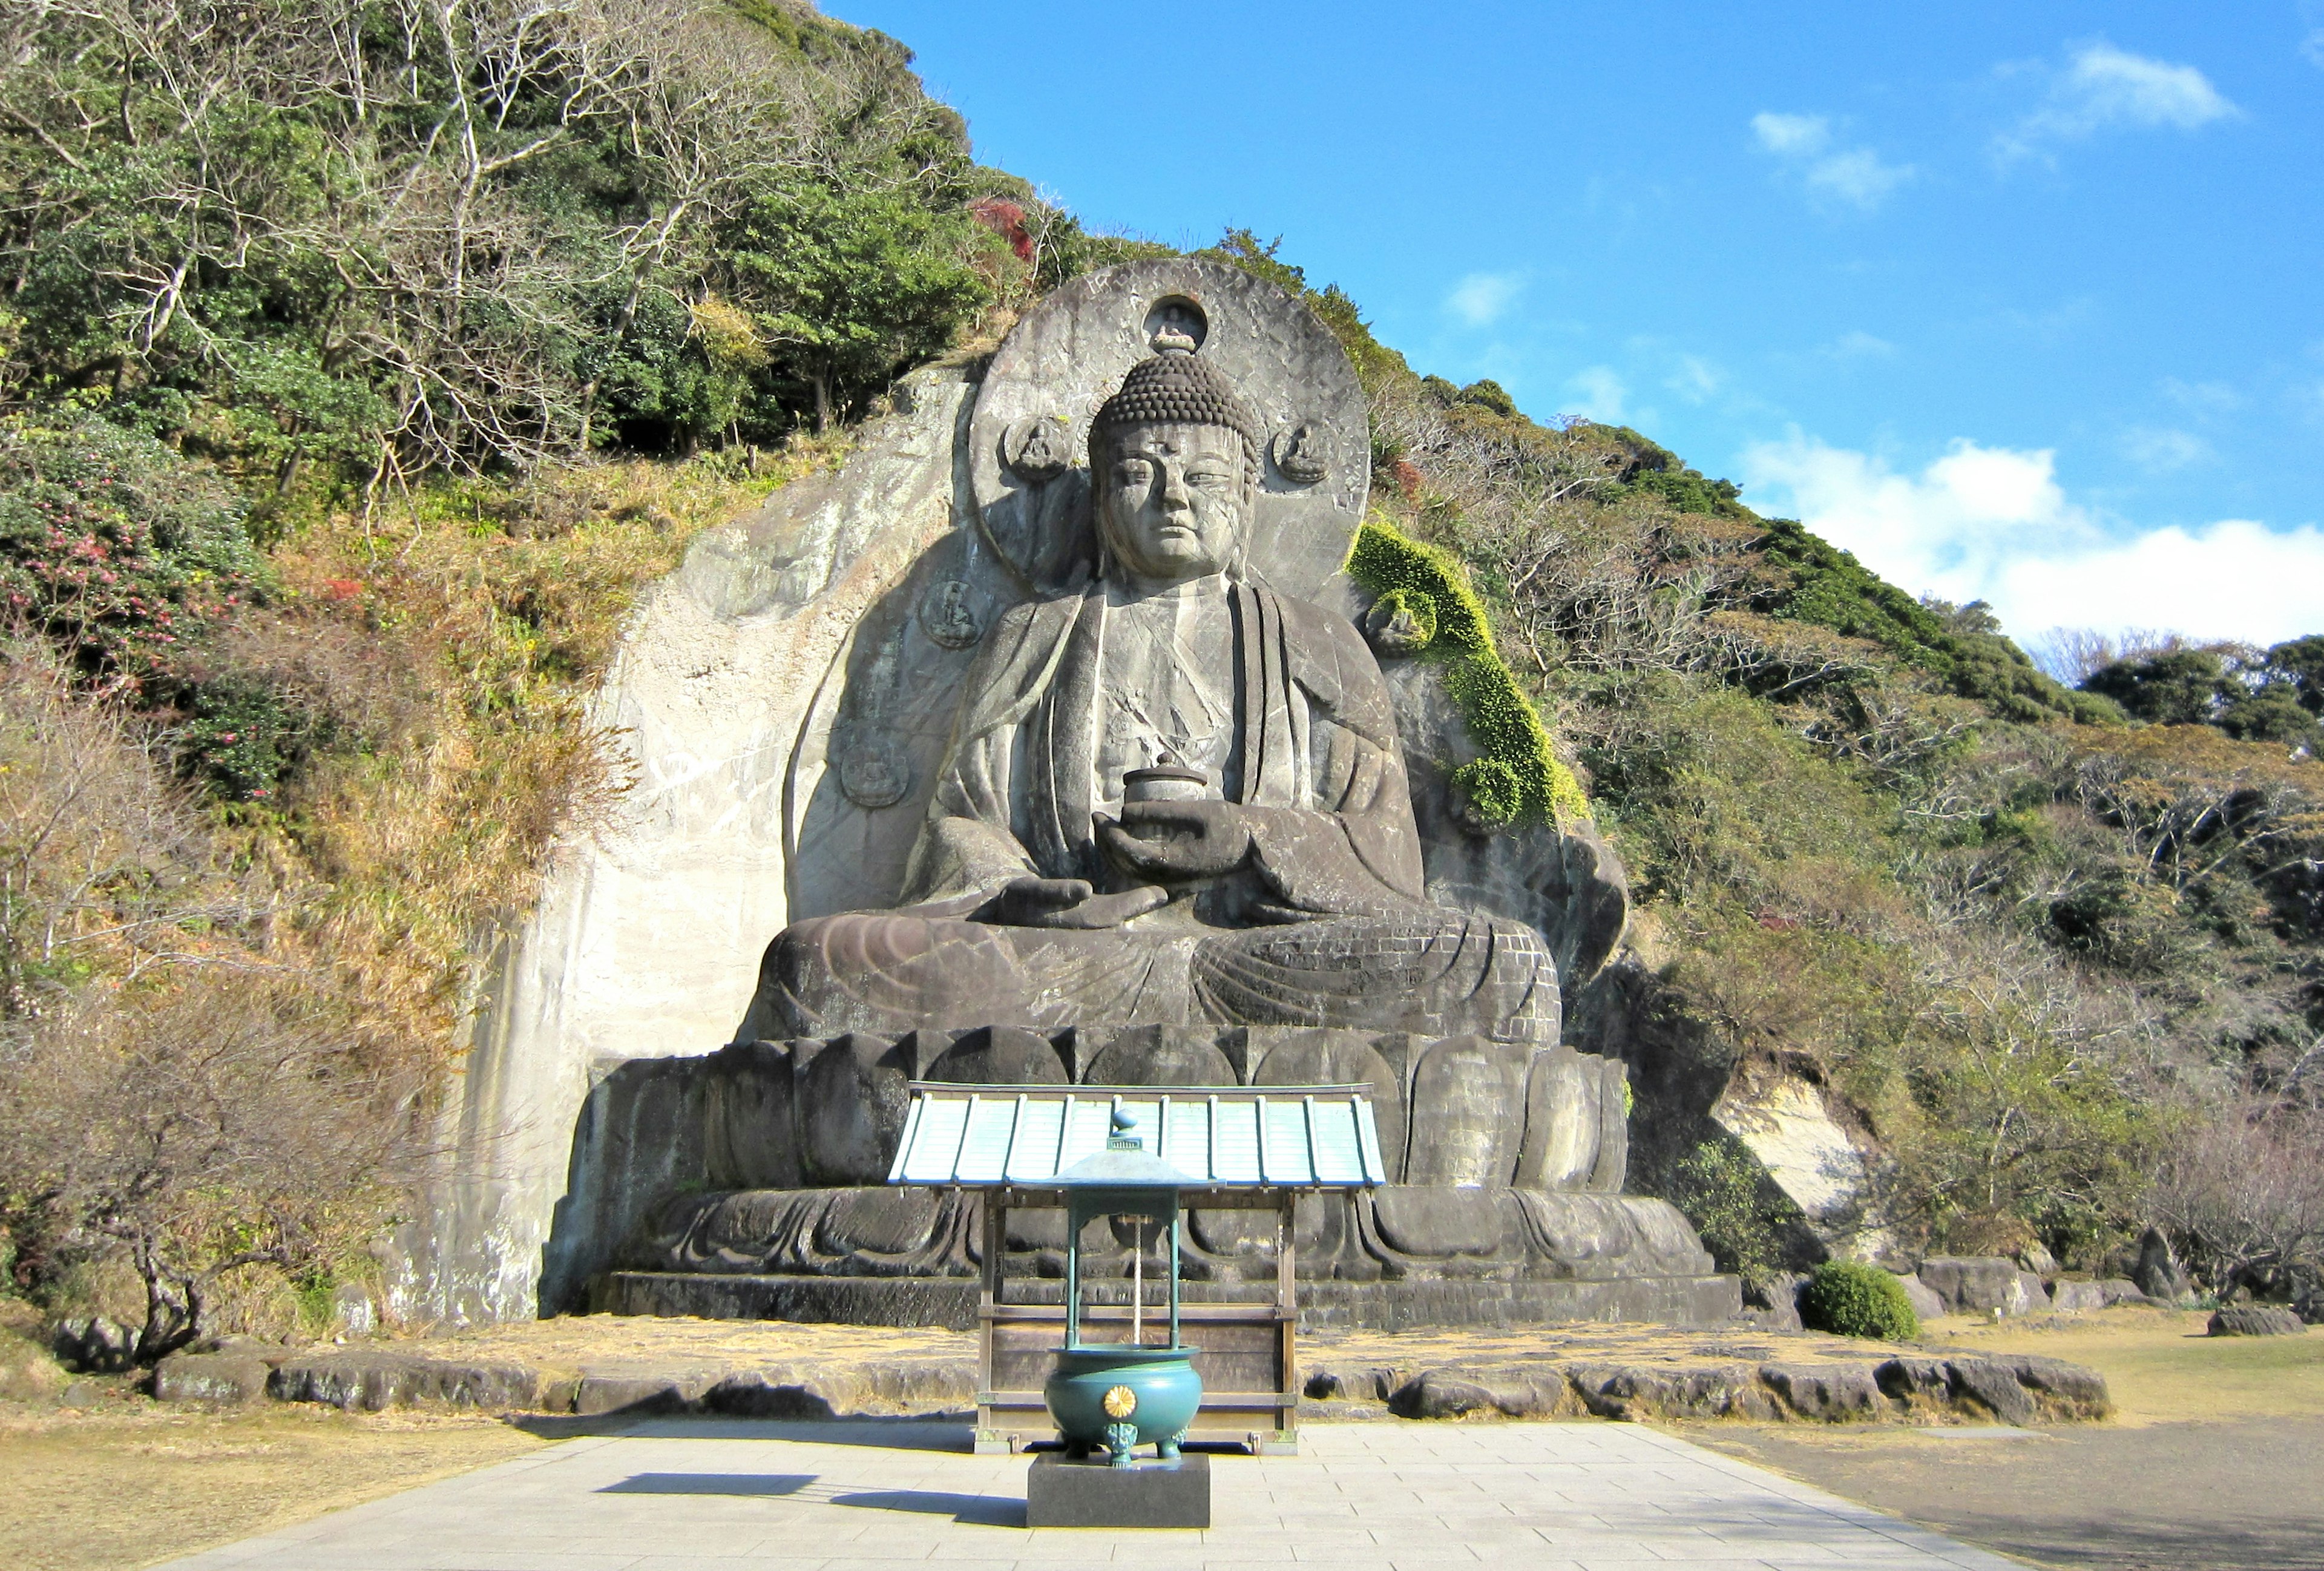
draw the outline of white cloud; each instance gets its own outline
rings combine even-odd
[[[1836,359],[1885,357],[1897,353],[1895,345],[1870,333],[1857,329],[1842,335],[1823,349],[1822,354]]]
[[[2248,520],[2224,520],[2190,530],[2170,526],[2126,537],[2107,532],[2088,510],[2071,502],[2055,480],[2053,452],[1985,448],[1963,439],[1917,475],[1896,474],[1875,456],[1826,446],[1795,433],[1782,442],[1757,444],[1744,455],[1743,468],[1751,504],[1764,512],[1788,513],[1901,587],[1959,602],[1987,599],[2007,628],[2023,636],[2052,626],[2168,628],[2196,637],[2273,642],[2314,630],[2320,618],[2316,584],[2324,581],[2324,531],[2311,526],[2277,531]]]
[[[2063,74],[2055,78],[2046,100],[2014,130],[1997,139],[1997,151],[2006,159],[2033,155],[2043,142],[2085,139],[2102,130],[2125,127],[2166,127],[2190,131],[2218,120],[2241,116],[2243,112],[2222,94],[2198,68],[2139,56],[2098,41],[2074,51]]]
[[[1751,125],[1760,143],[1766,150],[1783,155],[1811,156],[1823,150],[1830,141],[1830,122],[1827,116],[1763,112],[1754,116]]]
[[[1915,172],[1911,166],[1886,164],[1871,149],[1858,149],[1816,161],[1809,169],[1806,178],[1809,187],[1866,210],[1877,208],[1893,190],[1909,180]]]
[[[2230,384],[2215,381],[2189,383],[2177,378],[2166,378],[2159,384],[2163,393],[2183,408],[2199,416],[2218,416],[2240,408],[2244,402],[2242,395]]]
[[[1699,356],[1689,355],[1681,356],[1676,369],[1665,384],[1689,403],[1701,404],[1716,393],[1724,384],[1724,375],[1716,365]]]
[[[1581,396],[1572,411],[1605,423],[1618,424],[1623,421],[1628,390],[1622,377],[1610,367],[1599,365],[1586,368],[1570,379],[1569,386]]]
[[[1831,123],[1827,116],[1762,112],[1753,116],[1751,127],[1761,147],[1801,169],[1804,183],[1813,196],[1868,211],[1877,208],[1895,189],[1911,180],[1916,172],[1912,166],[1887,163],[1870,147],[1834,149]]]
[[[2152,473],[2167,473],[2198,463],[2213,456],[2210,444],[2196,434],[2177,429],[2140,426],[2126,430],[2121,439],[2121,449],[2131,461]]]
[[[1526,282],[1521,274],[1475,273],[1463,277],[1446,299],[1446,308],[1471,327],[1485,327],[1499,319],[1519,295]]]

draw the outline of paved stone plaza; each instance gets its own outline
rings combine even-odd
[[[1213,1529],[1194,1531],[1026,1530],[1021,1525],[1027,1460],[968,1455],[965,1427],[918,1422],[786,1424],[674,1419],[553,1446],[538,1454],[173,1563],[170,1571],[653,1571],[770,1565],[790,1571],[845,1571],[935,1560],[952,1571],[1116,1560],[1155,1571],[1326,1563],[1343,1570],[1486,1562],[1540,1571],[1682,1564],[1694,1568],[2009,1567],[2012,1563],[1641,1426],[1603,1423],[1376,1424],[1311,1427],[1297,1457],[1215,1459]]]

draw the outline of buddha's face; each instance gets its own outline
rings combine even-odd
[[[1093,478],[1100,529],[1117,565],[1137,579],[1164,586],[1222,571],[1234,560],[1250,509],[1251,490],[1242,439],[1231,429],[1200,424],[1143,424],[1121,428],[1109,440],[1107,462]]]

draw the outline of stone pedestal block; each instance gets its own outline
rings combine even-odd
[[[1212,1520],[1209,1457],[1199,1453],[1170,1461],[1141,1461],[1126,1467],[1113,1467],[1101,1458],[1070,1459],[1057,1453],[1038,1454],[1028,1469],[1026,1525],[1029,1528],[1156,1528],[1209,1529]]]

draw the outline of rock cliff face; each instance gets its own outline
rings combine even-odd
[[[631,1059],[708,1051],[729,1040],[749,1003],[763,945],[791,919],[800,821],[838,795],[825,783],[829,716],[816,714],[866,622],[947,534],[959,539],[954,457],[973,386],[959,371],[918,373],[841,470],[786,487],[753,514],[697,539],[680,571],[653,589],[637,613],[596,706],[595,723],[621,732],[635,781],[604,833],[558,848],[535,912],[496,941],[482,964],[465,1060],[447,1116],[451,1169],[423,1220],[406,1231],[394,1307],[406,1315],[465,1321],[523,1317],[564,1305],[592,1262],[563,1258],[558,1240],[622,1231],[629,1218],[574,1216],[573,1207],[622,1203],[620,1197],[567,1194],[567,1164],[595,1085]],[[818,824],[821,852],[875,883],[908,847]],[[663,1139],[649,1097],[626,1100],[634,1148],[650,1154]],[[846,901],[845,882],[835,880],[825,900]]]
[[[635,781],[605,828],[558,848],[537,909],[484,956],[464,1067],[449,1111],[447,1174],[408,1237],[391,1307],[408,1316],[466,1322],[582,1308],[592,1279],[665,1198],[739,1178],[710,1147],[701,1056],[779,1035],[757,987],[762,949],[790,923],[895,905],[980,642],[1009,607],[1081,584],[1088,564],[1069,574],[1029,541],[1087,542],[1085,487],[1053,424],[1079,430],[1080,398],[1141,355],[1152,313],[1208,301],[1212,350],[1260,391],[1278,430],[1250,522],[1251,568],[1265,583],[1361,626],[1371,603],[1341,568],[1364,512],[1363,407],[1343,353],[1298,302],[1224,264],[1169,260],[1108,270],[1060,291],[1005,343],[980,382],[954,370],[918,374],[842,469],[786,488],[752,515],[697,538],[678,571],[650,591],[626,632],[592,718],[625,746]],[[1467,813],[1452,777],[1479,753],[1436,663],[1390,648],[1388,671],[1429,895],[1462,913],[1497,916],[1542,937],[1569,993],[1595,974],[1619,937],[1628,903],[1620,864],[1585,824],[1497,827]],[[1397,1095],[1488,1142],[1480,1173],[1445,1171],[1450,1144],[1406,1178],[1416,1197],[1380,1206],[1440,1226],[1478,1186],[1591,1189],[1609,1215],[1668,1210],[1622,1197],[1621,1066],[1562,1050],[1512,1057],[1497,1095],[1457,1067],[1482,1040],[1459,1036],[1429,1053]],[[1587,1182],[1517,1169],[1520,1134],[1601,1113],[1611,1122]],[[801,1124],[846,1111],[817,1059]],[[1694,1281],[1708,1263],[1673,1211],[1677,1264],[1655,1272]],[[1114,332],[1105,365],[1091,334],[1036,331],[1085,317]],[[1489,1252],[1417,1235],[1395,1247],[1424,1255]],[[804,1171],[791,1182],[878,1184],[884,1160],[839,1179]],[[1223,1059],[1210,1072],[1134,1083],[1223,1084]],[[849,1061],[890,1051],[850,1038]]]

